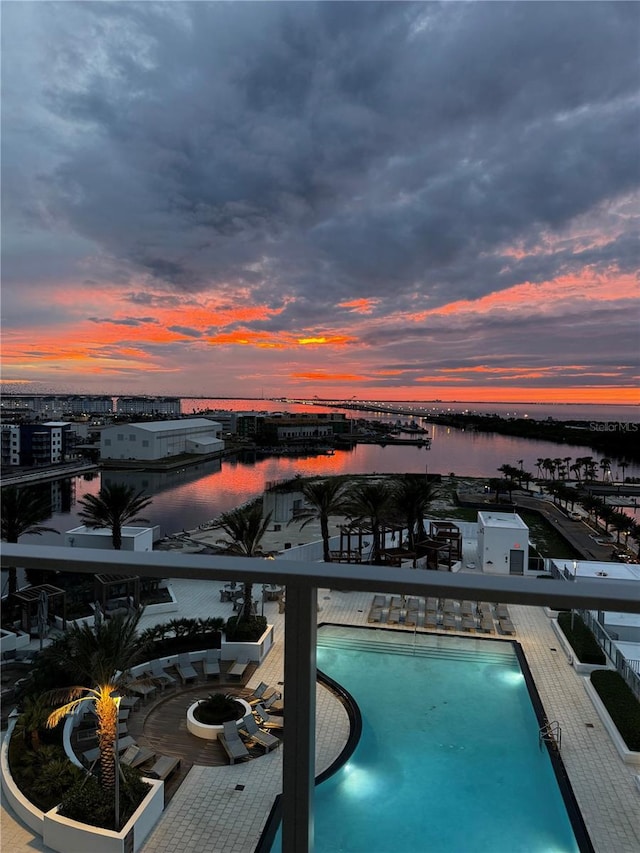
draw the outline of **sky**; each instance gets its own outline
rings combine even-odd
[[[4,390],[195,396],[276,396],[367,399],[638,403],[640,121],[640,4],[633,2],[357,2],[2,2],[2,378]]]

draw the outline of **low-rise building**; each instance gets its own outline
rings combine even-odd
[[[185,419],[125,424],[104,428],[101,433],[100,449],[101,459],[138,460],[157,460],[183,454],[211,454],[224,450],[225,445],[221,437],[221,423],[204,418],[187,418]]]
[[[527,571],[529,562],[529,532],[528,527],[518,514],[489,511],[479,511],[477,518],[477,562],[480,569],[487,573],[524,575]]]

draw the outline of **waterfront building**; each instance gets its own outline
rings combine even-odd
[[[479,511],[478,515],[477,542],[477,558],[478,566],[483,572],[495,574],[508,574],[523,575],[528,569],[528,552],[529,532],[527,526],[518,514],[489,511]]]
[[[176,397],[168,397],[135,396],[131,397],[117,397],[116,409],[117,414],[130,415],[167,415],[172,416],[181,414],[181,405],[180,398]]]
[[[61,463],[69,460],[73,454],[76,436],[69,421],[50,421],[42,424],[2,424],[1,429],[1,458],[3,466],[43,466]]]
[[[101,458],[105,460],[157,460],[184,454],[210,454],[224,450],[225,445],[221,437],[221,426],[219,422],[203,418],[186,419],[125,424],[104,428],[101,433],[100,446]]]

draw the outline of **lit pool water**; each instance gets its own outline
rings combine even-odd
[[[342,769],[315,789],[315,848],[318,853],[470,853],[575,853],[579,850],[546,749],[539,746],[538,723],[518,661],[511,644],[452,637],[417,636],[409,639],[405,634],[342,628],[320,628],[318,644],[318,668],[344,687],[355,699],[362,715],[362,734],[356,750]],[[281,850],[279,833],[272,850]]]

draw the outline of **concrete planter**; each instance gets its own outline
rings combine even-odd
[[[136,811],[120,832],[112,831],[71,820],[58,814],[58,806],[44,815],[43,839],[45,845],[60,853],[131,853],[139,850],[143,842],[161,815],[164,807],[164,783],[160,780],[144,779],[152,788]]]
[[[585,678],[584,683],[585,689],[594,706],[595,709],[623,761],[627,764],[640,767],[640,752],[632,751],[628,749],[625,742],[618,731],[606,708],[595,689],[591,683],[589,678]]]
[[[551,625],[570,663],[574,668],[578,674],[584,675],[588,675],[595,670],[607,669],[611,668],[606,664],[602,665],[582,663],[577,658],[574,650],[565,636],[556,619],[552,619]]]
[[[0,771],[3,792],[11,809],[32,831],[42,837],[45,845],[59,853],[129,853],[137,851],[161,815],[164,807],[164,783],[160,780],[145,779],[152,788],[136,811],[119,833],[77,822],[57,815],[57,807],[45,813],[33,805],[16,785],[9,768],[8,753],[11,736],[17,717],[10,721],[0,752]]]
[[[225,661],[231,661],[235,660],[239,657],[245,656],[249,661],[260,664],[264,659],[272,648],[274,641],[274,625],[268,625],[262,636],[255,642],[244,642],[228,641],[223,639],[221,651],[221,659]]]
[[[224,732],[224,725],[212,725],[203,723],[195,718],[194,713],[198,706],[206,700],[198,700],[189,707],[187,711],[187,727],[190,732],[196,736],[206,740],[217,740],[218,736]],[[243,717],[252,712],[251,706],[244,700],[239,697],[234,697],[235,701],[242,705],[244,709]],[[235,723],[240,724],[242,719],[238,719]]]

